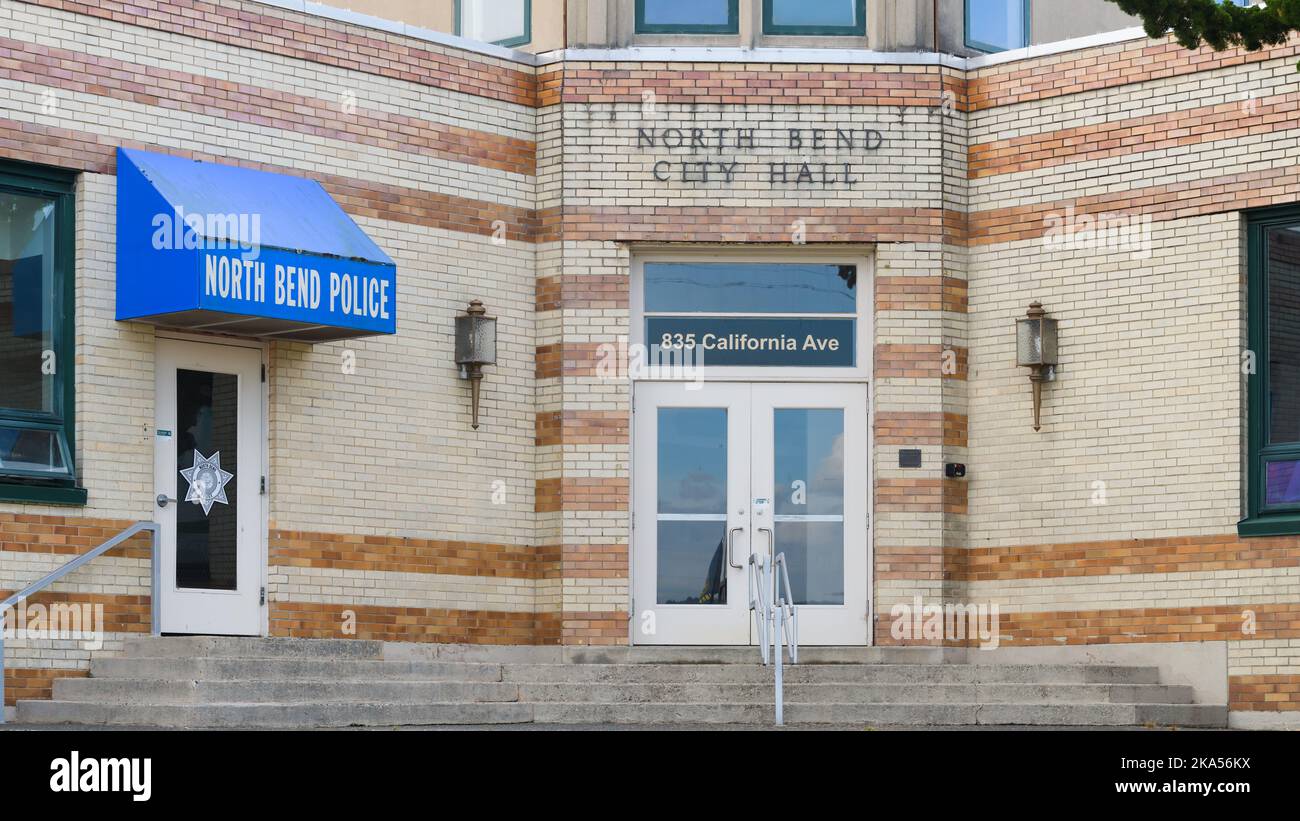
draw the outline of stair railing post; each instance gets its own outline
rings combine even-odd
[[[0,611],[0,725],[5,724],[5,690],[4,675],[5,663],[4,640],[4,614]]]
[[[151,600],[151,634],[156,637],[161,635],[160,610],[161,572],[160,556],[161,540],[160,536],[161,528],[160,523],[154,522],[150,528],[152,540],[152,577]]]
[[[785,625],[777,623],[780,604],[778,599],[778,610],[772,613],[773,648],[775,656],[775,690],[776,726],[783,726],[783,663],[781,645],[781,632]],[[784,621],[783,615],[779,620]]]

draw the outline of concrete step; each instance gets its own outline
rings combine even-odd
[[[869,683],[892,684],[960,683],[1159,684],[1159,669],[1154,667],[1125,667],[1109,665],[929,665],[845,664],[807,665],[801,664],[785,668],[784,677],[787,683]],[[725,683],[772,683],[773,669],[759,664],[589,664],[504,664],[502,668],[502,681],[522,683],[604,682],[609,683],[708,682]]]
[[[389,702],[407,704],[459,702],[481,703],[519,701],[519,685],[494,682],[368,680],[149,680],[110,678],[65,678],[54,680],[53,700],[68,702],[98,702],[124,704],[277,703],[310,702]]]
[[[714,647],[695,646],[630,647],[567,647],[563,660],[567,663],[592,664],[753,664],[760,660],[760,652],[757,646]],[[804,665],[835,664],[938,664],[960,660],[962,651],[949,648],[909,647],[819,646],[808,646],[799,648],[799,664]]]
[[[830,683],[786,684],[784,692],[787,703],[852,703],[867,704],[914,703],[937,704],[968,702],[986,704],[1045,703],[1156,703],[1187,704],[1192,702],[1193,688],[1161,685],[1066,684],[1062,685],[980,684],[921,684],[917,685]],[[776,690],[771,682],[761,684],[673,683],[645,684],[519,684],[519,701],[545,703],[630,703],[773,704]]]
[[[572,724],[771,724],[774,717],[774,669],[760,664],[754,647],[489,647],[454,645],[402,645],[370,641],[181,637],[128,639],[121,656],[93,659],[89,678],[57,678],[51,701],[20,701],[15,719],[22,722],[177,727],[326,727],[537,722]],[[951,648],[806,647],[798,665],[784,668],[787,722],[794,724],[875,725],[1137,725],[1226,726],[1226,706],[1195,704],[1193,688],[1161,684],[1157,667],[1098,664],[1003,664],[974,660]]]
[[[389,643],[384,646],[384,657],[397,660],[432,660],[500,663],[557,664],[752,664],[760,660],[757,646],[718,647],[702,646],[644,647],[587,647],[464,645]],[[856,663],[861,664],[936,664],[964,660],[964,651],[950,648],[904,647],[850,647],[813,646],[800,648],[800,664]]]
[[[771,724],[775,713],[772,704],[612,703],[427,703],[305,702],[278,703],[130,704],[54,701],[19,701],[16,721],[35,724],[64,723],[94,725],[212,728],[252,727],[267,728],[490,724],[496,723],[617,724]],[[875,726],[974,725],[1125,726],[1151,724],[1166,726],[1225,726],[1226,705],[1029,704],[927,703],[866,704],[854,703],[793,703],[784,706],[788,724],[826,724]]]
[[[876,726],[946,726],[983,725],[1028,726],[1129,726],[1150,721],[1164,725],[1187,726],[1222,726],[1226,719],[1226,707],[1211,708],[1205,705],[1147,705],[1141,711],[1136,705],[1110,704],[1046,704],[984,705],[976,703],[932,704],[786,703],[785,710],[786,724],[824,724]],[[771,724],[775,718],[772,704],[604,703],[596,704],[540,703],[534,705],[534,719],[537,723],[686,724]]]
[[[384,643],[379,641],[336,639],[312,639],[200,636],[181,636],[153,637],[129,637],[124,643],[122,656],[130,658],[185,658],[208,657],[375,660],[383,658]]]
[[[187,704],[217,702],[259,703],[341,701],[389,701],[397,703],[523,701],[527,702],[620,703],[638,702],[723,703],[774,703],[773,683],[565,683],[543,684],[400,680],[159,680],[108,678],[68,678],[54,681],[54,700],[73,702],[111,702],[125,704]],[[1160,685],[1058,684],[913,684],[805,683],[786,685],[785,694],[788,702],[919,703],[1160,703],[1183,704],[1192,702],[1192,688]]]
[[[527,723],[533,721],[532,706],[518,703],[433,703],[411,704],[348,702],[311,702],[264,704],[233,703],[181,704],[119,704],[38,700],[18,702],[16,717],[17,723],[164,727],[173,728],[327,728],[380,726]]]
[[[376,660],[200,657],[196,658],[105,658],[92,659],[90,677],[171,680],[405,680],[487,682],[501,681],[501,666],[493,664],[442,662],[393,662]]]

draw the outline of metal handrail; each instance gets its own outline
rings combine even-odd
[[[157,522],[137,522],[125,530],[89,551],[76,557],[25,588],[11,595],[0,603],[0,724],[5,723],[4,708],[4,678],[3,673],[5,661],[3,620],[5,615],[11,608],[101,555],[111,550],[139,533],[147,531],[151,533],[152,572],[151,615],[151,629],[154,636],[160,635],[159,606],[159,595],[161,569],[159,559],[160,527]]]
[[[769,650],[774,658],[775,720],[778,727],[784,724],[783,682],[783,643],[789,650],[791,664],[798,664],[798,640],[797,607],[794,603],[784,553],[779,553],[769,563],[763,554],[754,553],[750,556],[748,573],[750,609],[757,624],[761,659],[766,667],[769,663]]]

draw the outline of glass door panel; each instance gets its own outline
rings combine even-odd
[[[751,401],[752,435],[752,483],[755,499],[771,499],[770,524],[763,506],[754,505],[755,533],[771,527],[772,538],[759,544],[769,557],[784,553],[795,603],[800,606],[800,641],[805,644],[862,644],[868,640],[867,565],[868,547],[867,390],[865,385],[838,384],[791,385],[755,384]]]
[[[681,384],[639,383],[636,388],[634,422],[634,495],[633,570],[634,642],[645,644],[743,644],[748,640],[745,559],[748,555],[749,433],[748,386],[708,385],[691,389]]]

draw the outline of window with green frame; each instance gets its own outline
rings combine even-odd
[[[531,40],[531,0],[454,0],[454,30],[457,35],[505,47],[513,47],[528,44]]]
[[[968,48],[990,53],[1025,47],[1029,42],[1030,20],[1030,0],[965,0],[965,43]]]
[[[765,34],[812,35],[839,35],[860,36],[865,34],[865,0],[764,0],[763,11],[763,30]]]
[[[635,0],[635,29],[637,33],[736,34],[739,30],[739,0]]]
[[[86,491],[77,487],[74,460],[74,374],[74,174],[55,169],[0,160],[0,500],[77,504],[85,503]]]
[[[1247,219],[1248,276],[1247,281],[1247,313],[1249,354],[1245,361],[1247,378],[1248,436],[1247,517],[1238,525],[1240,535],[1300,534],[1300,205],[1251,212]]]

